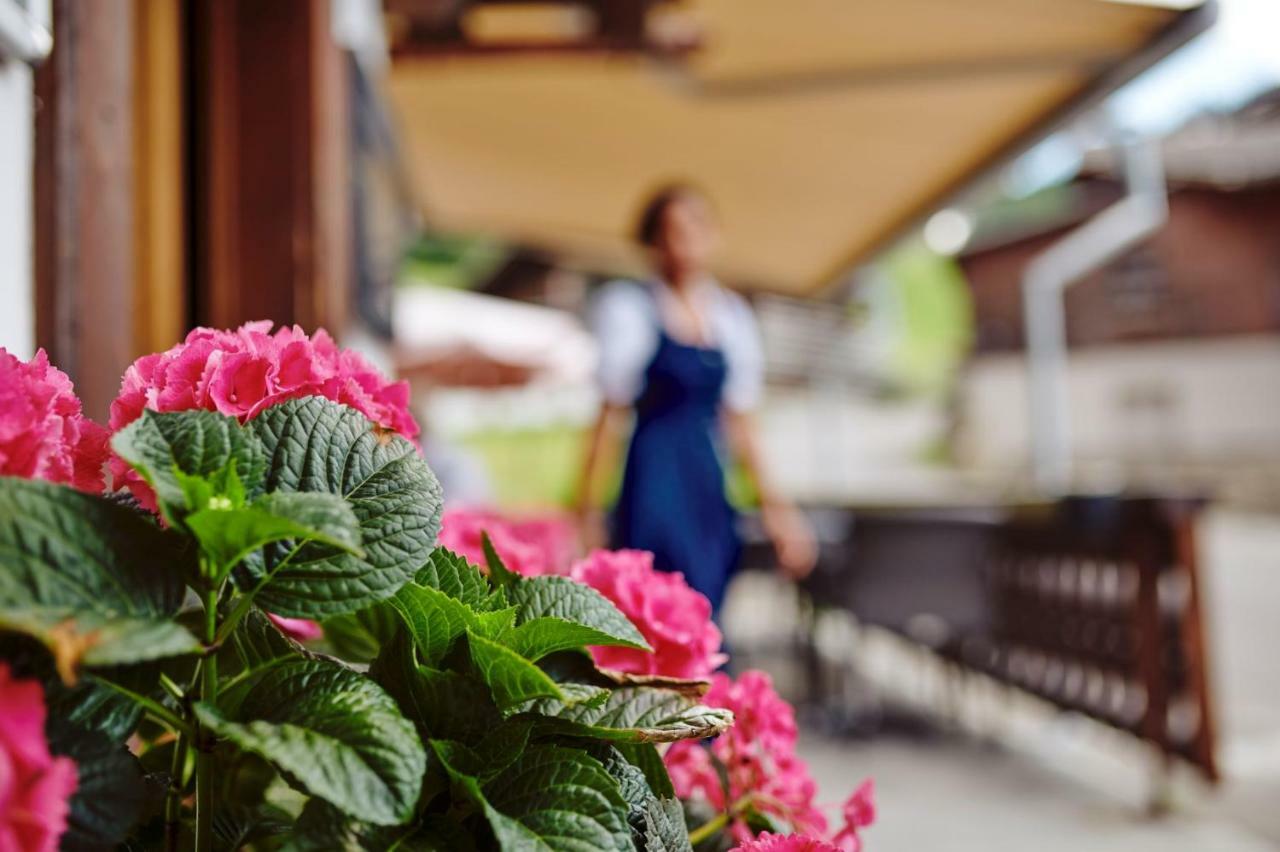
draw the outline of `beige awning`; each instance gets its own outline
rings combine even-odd
[[[680,62],[621,55],[548,53],[396,58],[390,83],[417,188],[430,222],[445,229],[474,230],[607,263],[624,256],[635,205],[650,187],[685,177],[705,187],[719,206],[725,229],[724,274],[735,283],[795,293],[812,292],[835,279],[992,166],[1020,150],[1082,105],[1129,78],[1206,25],[1207,10],[1105,0],[691,0],[706,39],[702,48]]]

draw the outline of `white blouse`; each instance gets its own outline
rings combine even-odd
[[[663,315],[670,315],[669,302],[675,298],[666,283],[617,280],[603,286],[593,301],[590,313],[591,325],[600,350],[597,372],[598,382],[605,400],[614,405],[632,405],[643,390],[645,372],[657,349],[664,324]],[[764,359],[759,329],[750,306],[742,297],[709,280],[697,292],[710,339],[707,343],[721,350],[726,359],[728,371],[723,392],[723,404],[732,411],[743,412],[756,408],[762,396],[764,380]]]

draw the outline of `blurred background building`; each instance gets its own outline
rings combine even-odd
[[[739,579],[724,618],[737,655],[770,668],[806,709],[812,758],[833,801],[867,773],[880,778],[883,820],[870,836],[873,849],[1261,850],[1280,844],[1280,693],[1269,655],[1280,597],[1280,335],[1280,5],[1270,0],[791,0],[508,0],[0,0],[0,344],[23,357],[41,345],[73,378],[90,414],[103,419],[125,364],[200,325],[231,326],[258,318],[328,328],[413,382],[428,455],[454,500],[521,511],[569,506],[597,396],[592,378],[596,347],[581,318],[596,286],[645,271],[627,236],[636,203],[653,185],[679,177],[707,188],[725,225],[724,281],[750,296],[764,331],[769,389],[761,420],[770,467],[811,514],[824,548],[818,575],[798,591],[758,569]],[[1056,253],[1069,268],[1037,310],[1024,300],[1037,260]],[[1038,479],[1033,462],[1044,449],[1064,476]],[[1062,322],[1029,326],[1027,313],[1046,308]],[[750,519],[751,490],[734,479],[734,495]],[[768,569],[768,553],[753,548],[749,567]],[[1029,373],[1032,350],[1049,366]]]

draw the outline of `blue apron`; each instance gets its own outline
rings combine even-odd
[[[652,551],[657,569],[681,572],[690,585],[708,597],[716,614],[737,561],[740,547],[736,531],[736,516],[725,495],[724,475],[717,447],[720,401],[727,373],[727,361],[721,350],[681,344],[661,331],[658,346],[646,370],[643,389],[635,405],[636,417],[614,520],[614,546]]]

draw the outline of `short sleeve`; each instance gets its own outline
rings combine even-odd
[[[722,299],[717,315],[717,333],[726,357],[728,369],[723,399],[726,407],[736,412],[746,412],[758,407],[763,396],[765,363],[760,331],[754,314],[748,303],[740,296],[728,291],[722,291]]]
[[[659,339],[653,300],[641,284],[625,281],[614,281],[603,286],[594,301],[590,313],[590,324],[599,349],[597,380],[604,399],[610,404],[623,406],[633,404],[643,389],[645,371],[654,354]]]

